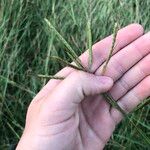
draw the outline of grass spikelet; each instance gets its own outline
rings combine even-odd
[[[105,72],[108,64],[110,60],[112,55],[115,48],[116,39],[118,30],[118,23],[115,23],[114,28],[113,36],[111,50],[110,48],[109,54],[103,67],[101,75],[102,73],[102,76]]]
[[[71,59],[73,61],[77,64],[76,65],[82,68],[84,68],[82,65],[80,60],[75,52],[69,44],[61,35],[56,29],[50,22],[49,20],[45,18],[44,20],[49,27],[49,28],[53,30],[58,37],[67,48],[66,52]]]
[[[115,46],[116,40],[118,29],[118,23],[115,23],[114,28],[113,37],[111,49],[110,48],[109,54],[103,67],[101,75],[102,73],[102,76],[105,72],[107,68],[107,66],[112,56]],[[125,117],[126,113],[117,103],[116,100],[114,100],[112,96],[110,94],[106,93],[103,94],[103,95],[106,100],[111,106],[117,108],[115,109],[119,110]]]

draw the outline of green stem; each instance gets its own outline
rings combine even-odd
[[[118,23],[115,23],[114,28],[113,36],[111,50],[110,48],[109,54],[104,65],[102,70],[102,74],[104,74],[106,71],[107,66],[113,54],[115,47],[116,40],[117,36],[118,28]]]
[[[66,78],[58,76],[45,75],[39,74],[40,75],[36,75],[41,78],[56,79],[59,80],[64,80]]]
[[[72,60],[73,61],[78,65],[76,66],[82,67],[80,68],[84,68],[83,65],[82,65],[80,60],[75,52],[72,48],[68,43],[61,35],[56,29],[50,22],[50,21],[45,18],[46,19],[44,19],[46,23],[49,27],[49,29],[52,29],[58,37],[63,43],[67,48],[66,52],[68,55]]]

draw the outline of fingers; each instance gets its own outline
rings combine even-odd
[[[79,71],[75,72],[74,72],[71,74],[64,80],[50,93],[49,94],[43,103],[43,109],[45,113],[45,110],[47,115],[50,109],[51,112],[55,112],[59,110],[68,112],[68,110],[74,113],[77,108],[78,105],[86,96],[93,95],[105,92],[109,90],[112,87],[113,83],[112,79],[108,77],[100,76],[98,76],[91,74]]]
[[[111,77],[115,82],[118,79],[128,70],[140,60],[150,52],[150,32],[149,32],[138,39],[129,45],[127,46],[123,49],[113,56],[112,57],[108,65],[105,75]],[[100,74],[101,71],[103,66],[101,66],[96,72],[96,74]]]
[[[126,94],[129,90],[135,86],[141,81],[149,75],[150,75],[150,54],[148,55],[144,58],[137,64],[121,77],[121,79],[120,79],[115,83],[113,87],[110,91],[110,93],[113,97],[116,100],[120,99],[122,96]]]
[[[81,102],[81,100],[85,98],[85,96],[93,95],[104,92],[108,91],[112,86],[113,84],[113,82],[111,78],[103,76],[98,76],[80,71],[76,71],[71,74],[56,87],[50,95],[50,99],[55,99],[54,100],[56,103],[57,99],[58,99],[59,102],[64,103],[67,105],[69,105],[69,103],[74,103],[75,105]],[[59,97],[58,98],[58,93],[59,93]]]
[[[124,96],[118,101],[118,104],[127,112],[129,112],[133,110],[133,108],[134,108],[139,104],[140,104],[142,100],[150,96],[150,76],[148,76],[144,79],[136,86]],[[119,111],[114,108],[111,109],[111,114],[113,118],[117,123],[122,119],[122,115]]]
[[[143,28],[141,25],[137,24],[133,24],[129,25],[120,30],[119,31],[117,37],[117,45],[115,51],[115,52],[119,51],[119,50],[135,40],[140,37],[143,33]],[[106,58],[108,51],[111,46],[112,38],[112,36],[110,36],[106,38],[95,44],[94,43],[93,50],[93,62],[92,71],[94,72],[97,68],[98,67],[103,63]],[[46,93],[51,91],[57,84],[61,82],[62,81],[54,80],[50,80],[47,84],[38,94],[35,98],[34,100],[42,99],[40,98],[47,94]],[[58,72],[56,75],[65,77],[69,75],[73,70],[73,69],[66,67],[65,68]],[[80,58],[82,62],[86,67],[88,63],[88,52],[86,52],[80,56]]]

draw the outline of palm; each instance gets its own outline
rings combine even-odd
[[[98,95],[100,96],[94,96],[87,99],[85,99],[81,105],[81,111],[82,115],[81,119],[81,123],[84,130],[85,132],[85,127],[90,128],[91,132],[92,131],[94,135],[95,133],[95,138],[99,138],[100,141],[105,142],[108,140],[114,128],[108,128],[111,126],[115,127],[115,125],[110,113],[110,107],[108,103],[104,100],[102,96]],[[86,126],[85,124],[86,121]],[[83,125],[82,123],[83,121]]]
[[[114,130],[115,124],[115,123],[110,113],[110,107],[109,105],[100,94],[96,96],[92,96],[85,99],[79,107],[80,107],[79,110],[80,121],[79,126],[79,132],[82,140],[80,141],[83,145],[87,150],[87,147],[93,149],[99,148],[104,146],[108,140],[111,135],[113,130]]]

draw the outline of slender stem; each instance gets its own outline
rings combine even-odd
[[[66,78],[64,77],[56,76],[46,75],[38,74],[40,75],[36,75],[41,78],[56,79],[59,80],[64,80]]]
[[[106,93],[103,93],[103,95],[106,100],[110,105],[111,103],[111,106],[115,108],[121,112],[124,116],[126,116],[126,112],[120,107],[110,94]]]
[[[52,29],[59,38],[67,48],[66,52],[68,55],[72,60],[73,61],[78,65],[76,66],[82,67],[80,68],[84,68],[83,65],[82,65],[80,60],[75,52],[69,44],[62,36],[55,28],[50,22],[50,21],[45,18],[46,19],[44,19],[46,23],[49,27],[51,29]]]
[[[53,40],[53,36],[51,40],[49,38],[49,43],[50,43],[47,49],[47,54],[45,62],[45,66],[44,71],[45,73],[44,74],[48,75],[48,69],[49,59],[52,47]],[[44,79],[43,83],[43,87],[46,83],[46,79]]]
[[[5,80],[7,80],[8,84],[12,84],[11,85],[20,89],[32,95],[33,96],[37,95],[32,91],[28,89],[24,88],[26,87],[21,86],[15,82],[10,80],[9,79],[5,77],[0,75],[0,79],[1,78]]]
[[[109,62],[112,56],[115,46],[117,34],[118,28],[118,23],[115,23],[114,28],[113,38],[112,43],[111,49],[110,49],[108,57],[106,60],[106,62],[103,67],[102,71],[102,75],[105,73]],[[103,95],[108,103],[113,107],[114,107],[120,111],[123,115],[126,115],[126,112],[117,104],[116,100],[114,100],[112,96],[110,94],[106,93],[103,94]]]
[[[91,4],[92,6],[92,2],[93,1],[89,0],[89,10],[88,14],[87,29],[88,43],[89,54],[88,67],[90,71],[92,66],[93,61],[92,46],[92,32],[91,28],[92,20],[92,8]]]
[[[89,71],[85,69],[74,65],[65,60],[64,60],[59,57],[55,56],[51,56],[50,58],[54,59],[59,62],[63,64],[64,65],[68,66],[74,69],[78,70],[87,71],[85,72]]]
[[[106,60],[106,61],[102,70],[102,74],[104,74],[106,71],[107,66],[112,56],[113,52],[115,48],[116,39],[118,30],[118,23],[115,23],[114,28],[113,36],[111,49],[110,49],[108,57]]]

